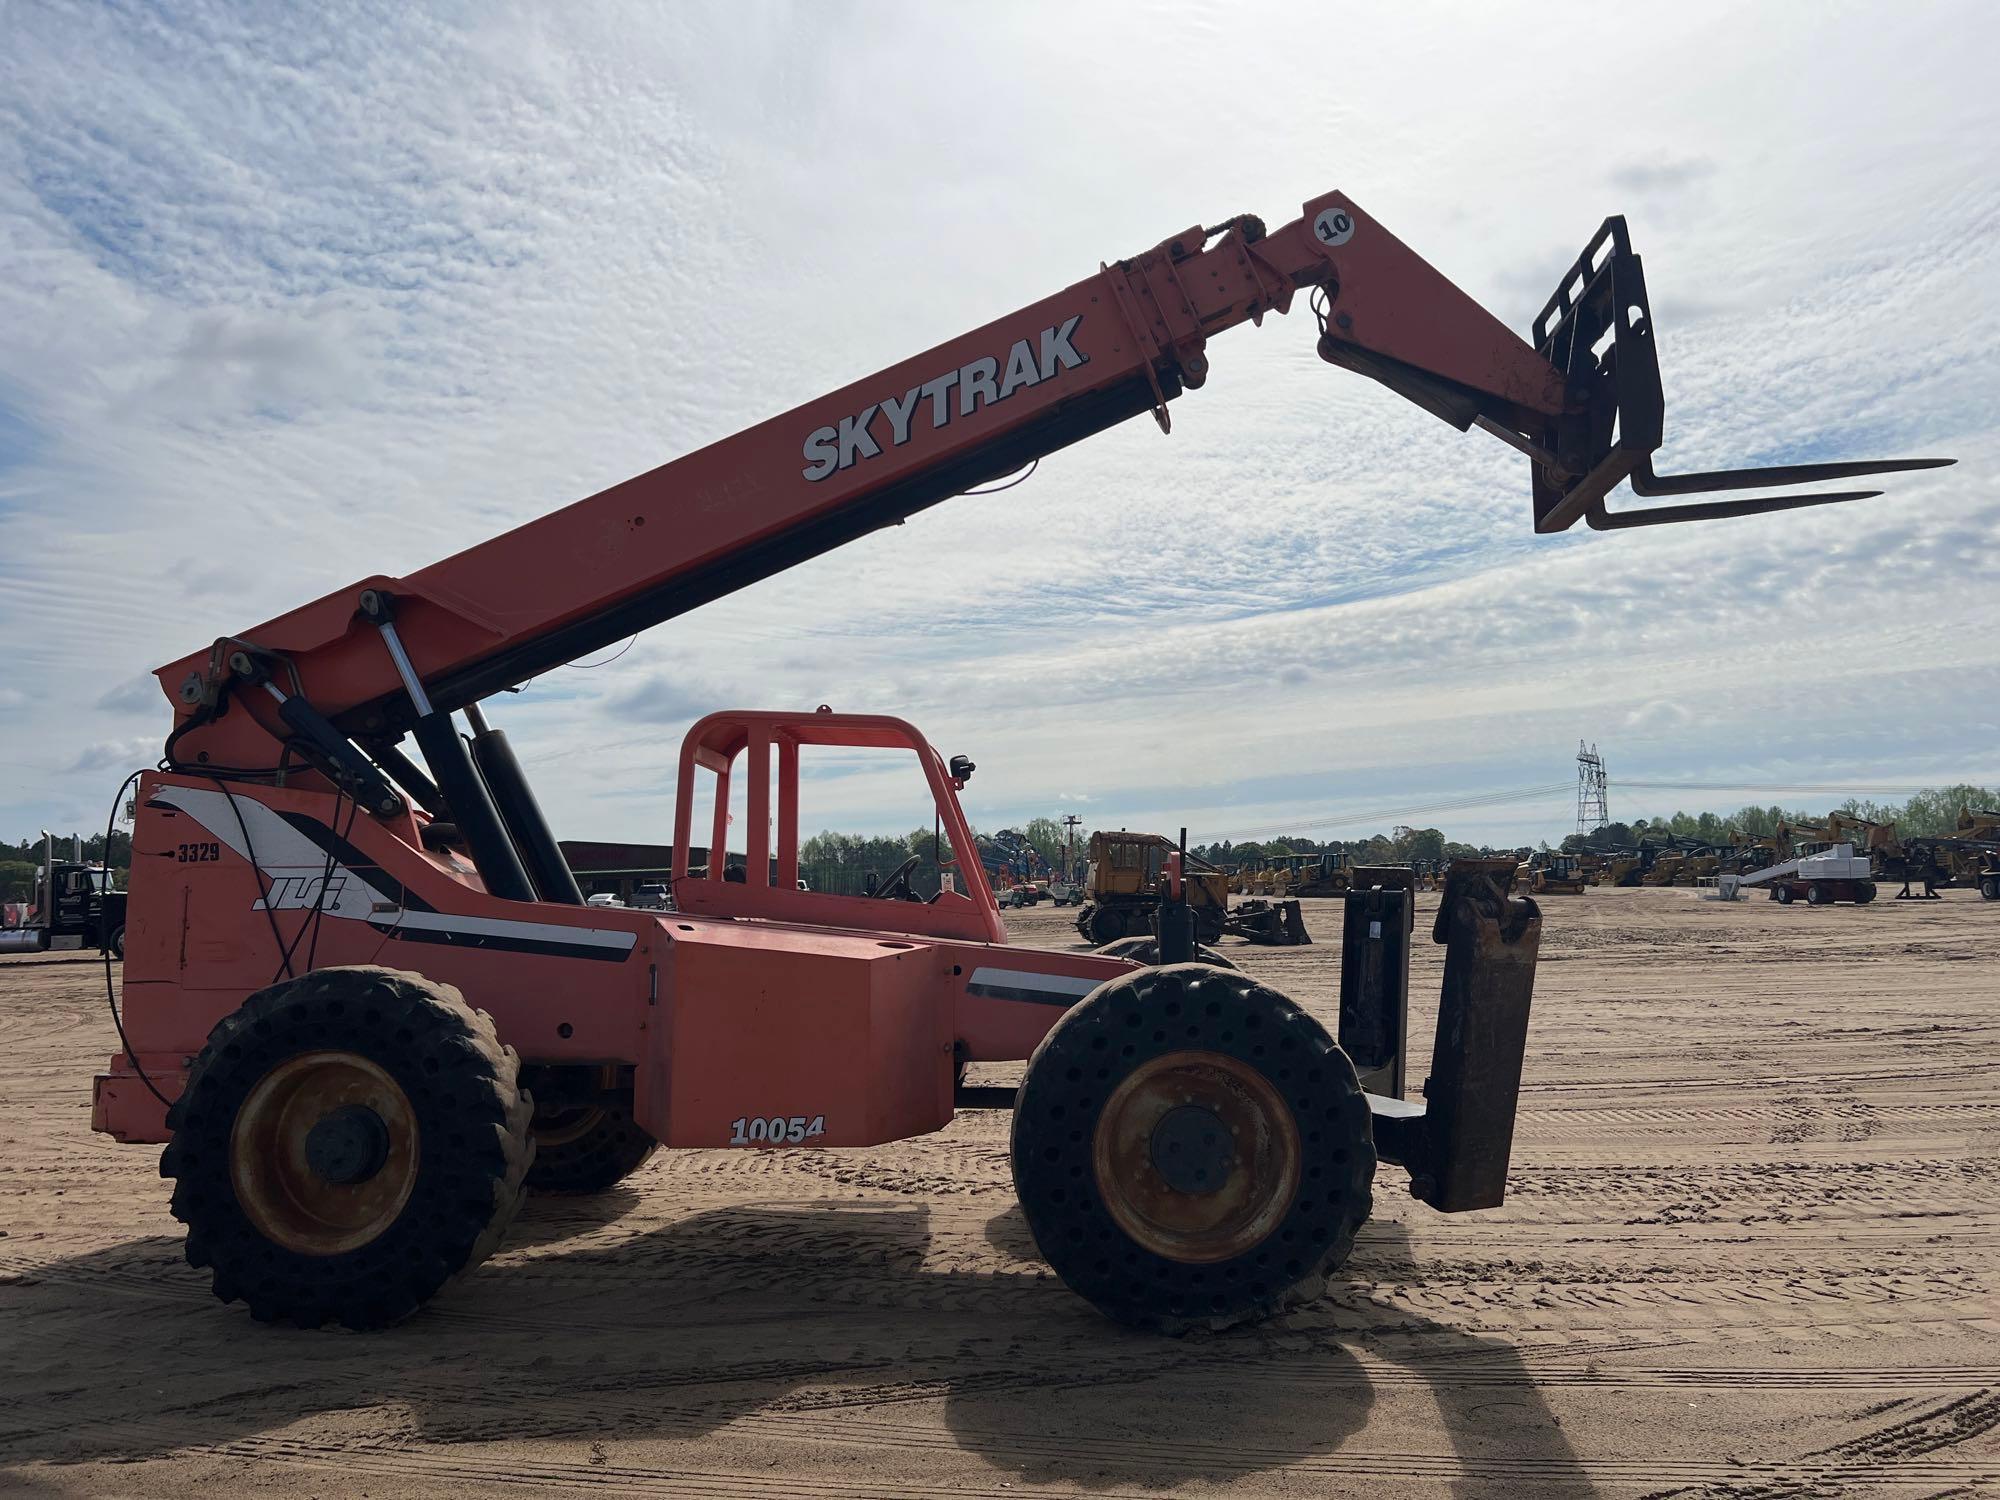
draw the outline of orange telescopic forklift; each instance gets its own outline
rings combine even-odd
[[[404,577],[372,576],[159,669],[175,717],[159,767],[139,776],[118,1056],[95,1082],[93,1125],[126,1142],[160,1142],[189,1261],[258,1318],[371,1327],[399,1320],[493,1250],[526,1190],[598,1191],[664,1147],[866,1147],[940,1129],[960,1105],[1011,1107],[1013,1177],[1038,1246],[1067,1284],[1115,1319],[1166,1330],[1255,1319],[1320,1292],[1368,1214],[1378,1160],[1403,1165],[1415,1197],[1446,1213],[1499,1205],[1505,1185],[1540,923],[1534,903],[1507,895],[1511,861],[1465,861],[1449,876],[1434,935],[1449,951],[1423,1102],[1404,1099],[1410,891],[1389,877],[1347,892],[1349,951],[1334,1031],[1246,973],[1196,962],[1183,908],[1162,906],[1160,965],[1010,947],[956,794],[974,769],[899,719],[828,712],[718,712],[691,728],[679,754],[672,913],[586,905],[506,739],[479,707],[490,695],[875,531],[1143,413],[1169,428],[1169,403],[1208,379],[1207,340],[1309,299],[1324,360],[1370,376],[1461,429],[1481,426],[1530,458],[1537,532],[1714,518],[1859,497],[1855,491],[1608,512],[1614,485],[1653,495],[1816,481],[1944,461],[1820,464],[1672,477],[1653,472],[1663,402],[1641,269],[1620,219],[1606,221],[1523,342],[1344,196],[1333,192],[1275,231],[1250,216],[1198,227],[899,365]],[[955,877],[917,900],[908,864],[861,897],[798,888],[800,760],[832,745],[906,754],[928,787]],[[1026,1059],[1019,1091],[964,1088],[964,1063]],[[723,859],[733,786],[744,797],[745,865]]]

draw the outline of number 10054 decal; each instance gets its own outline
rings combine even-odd
[[[796,1144],[823,1135],[825,1131],[824,1115],[796,1116],[744,1117],[731,1121],[731,1132],[728,1144],[735,1146],[758,1144]]]

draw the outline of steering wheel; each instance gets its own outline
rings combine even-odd
[[[914,854],[907,859],[871,893],[873,899],[899,899],[911,901],[919,901],[910,886],[909,878],[914,869],[921,863],[921,856]]]

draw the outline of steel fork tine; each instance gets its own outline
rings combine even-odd
[[[1937,468],[1955,464],[1955,459],[1916,459],[1817,463],[1665,475],[1654,473],[1649,454],[1636,460],[1629,480],[1634,494],[1649,497],[1814,483],[1879,474]],[[1824,499],[1850,499],[1856,496],[1838,494]]]
[[[1600,499],[1585,512],[1585,521],[1593,530],[1617,529],[1736,517],[1878,497],[1883,491],[1870,490],[1715,501],[1609,513]]]

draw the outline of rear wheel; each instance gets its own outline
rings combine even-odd
[[[537,1154],[525,1182],[536,1193],[589,1194],[606,1190],[641,1167],[657,1150],[659,1142],[634,1122],[628,1106],[606,1106],[537,1108],[530,1123]]]
[[[1862,882],[1857,886],[1854,899],[1857,904],[1868,904],[1875,899],[1877,892],[1877,886],[1872,882]]]
[[[1150,934],[1121,939],[1107,944],[1096,951],[1104,956],[1116,957],[1151,966],[1159,964],[1159,939]],[[1194,961],[1220,968],[1237,969],[1231,960],[1212,948],[1198,944]]]
[[[213,1290],[222,1301],[243,1300],[258,1320],[373,1328],[395,1323],[492,1251],[516,1211],[534,1150],[527,1131],[532,1105],[517,1087],[518,1063],[485,1014],[468,1008],[456,990],[412,974],[376,967],[326,968],[257,992],[214,1028],[167,1120],[173,1134],[160,1162],[162,1175],[175,1180],[171,1211],[189,1227],[185,1253],[191,1266],[211,1269]]]
[[[1321,1294],[1370,1210],[1375,1156],[1369,1111],[1351,1064],[1322,1027],[1281,995],[1239,972],[1192,964],[1141,970],[1106,983],[1064,1015],[1030,1060],[1013,1119],[1012,1164],[1018,1195],[1041,1252],[1068,1285],[1116,1321],[1165,1332],[1224,1327],[1272,1315]]]
[[[125,925],[121,923],[112,933],[109,940],[109,949],[114,956],[121,960],[124,956],[125,935],[126,931]]]
[[[2000,877],[1992,876],[1981,877],[1979,884],[1979,891],[1983,900],[2000,900]]]
[[[1809,905],[1817,906],[1825,904],[1829,901],[1830,897],[1825,887],[1818,883],[1809,883],[1806,889],[1806,900]]]

